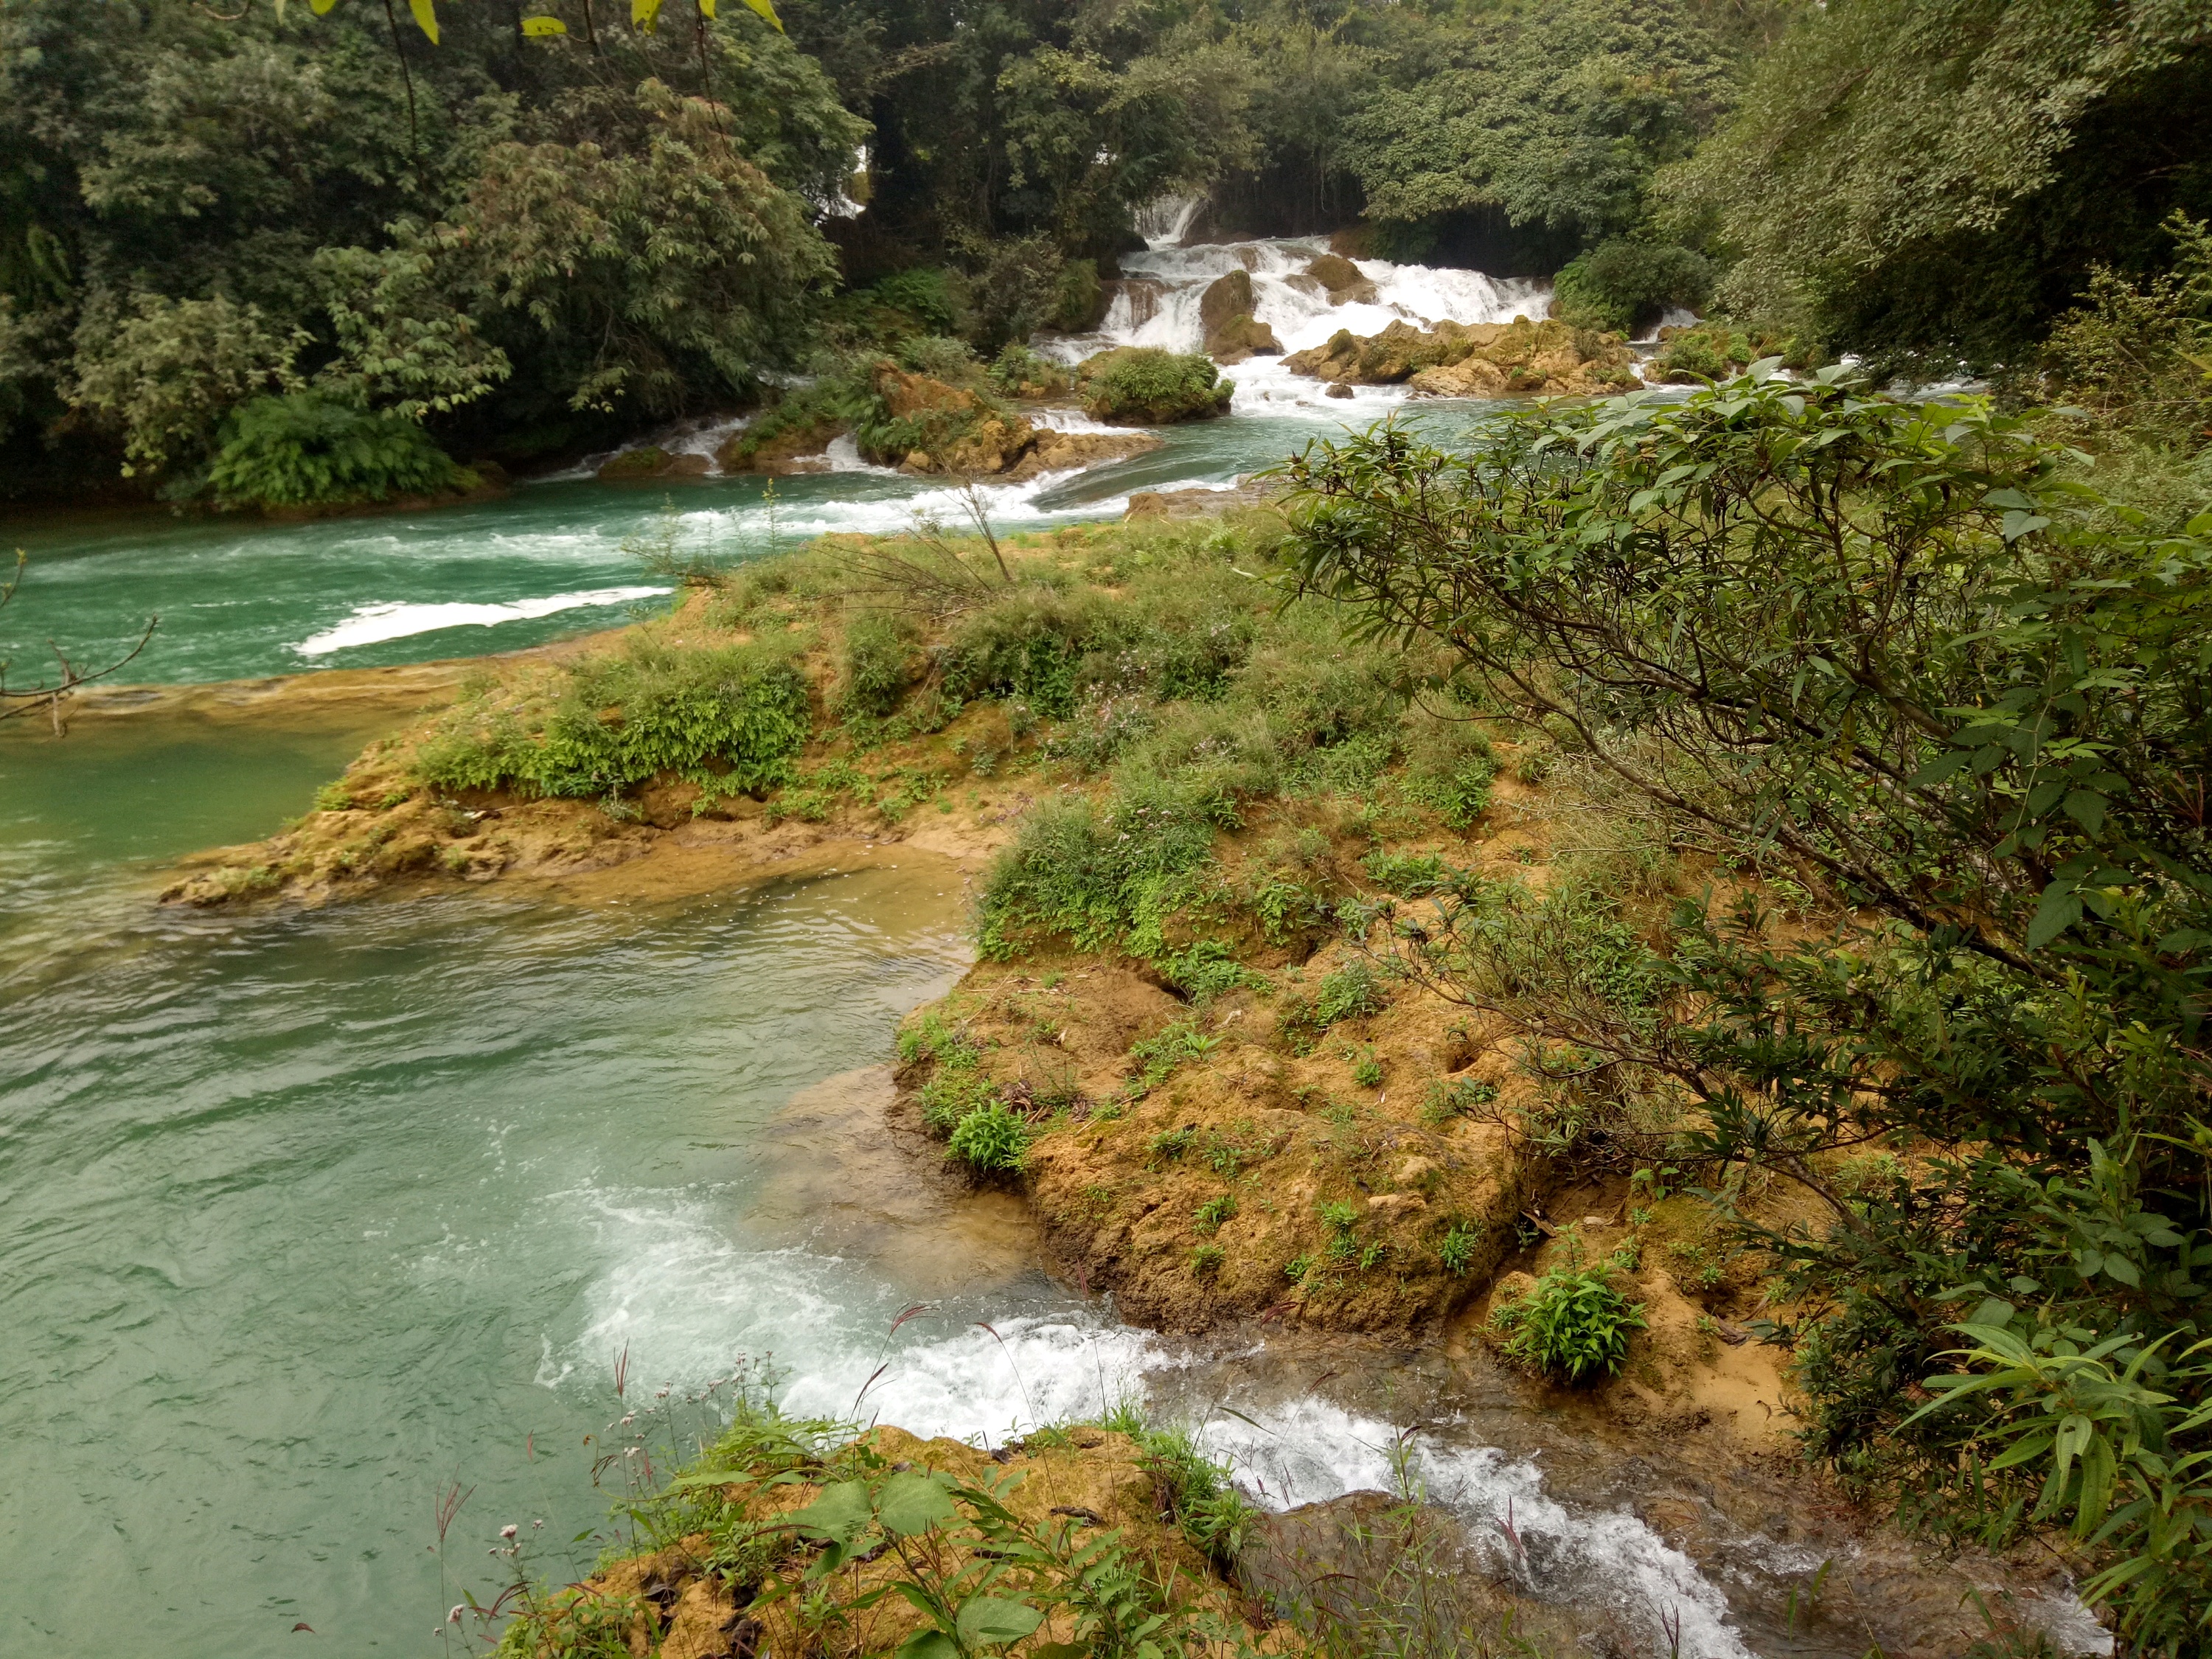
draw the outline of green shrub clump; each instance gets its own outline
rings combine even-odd
[[[1158,928],[1195,887],[1198,873],[1211,858],[1215,831],[1237,822],[1233,803],[1212,791],[1164,782],[1148,788],[1118,793],[1103,810],[1081,799],[1043,806],[1027,816],[1016,842],[1000,855],[987,877],[979,907],[981,949],[988,958],[1007,960],[1044,938],[1064,934],[1081,951],[1096,951],[1127,943],[1141,955],[1159,953]]]
[[[1574,327],[1604,329],[1627,335],[1657,323],[1668,308],[1694,309],[1705,303],[1716,275],[1712,262],[1704,255],[1682,246],[1615,237],[1578,256],[1558,273],[1553,313]]]
[[[1121,424],[1152,425],[1215,417],[1228,412],[1235,384],[1220,379],[1216,365],[1204,354],[1177,354],[1158,348],[1122,347],[1087,360],[1079,369],[1079,384],[1086,412],[1095,419]]]
[[[1500,1305],[1492,1311],[1492,1327],[1506,1333],[1505,1354],[1555,1379],[1572,1385],[1618,1375],[1626,1359],[1630,1332],[1644,1328],[1644,1304],[1631,1304],[1610,1280],[1610,1268],[1601,1264],[1582,1270],[1555,1270],[1546,1274],[1525,1297]]]
[[[880,718],[893,714],[912,681],[916,631],[911,620],[901,614],[872,611],[854,617],[847,627],[843,641],[840,702],[845,713]]]
[[[996,1098],[988,1103],[969,1112],[953,1127],[948,1139],[948,1156],[963,1163],[978,1174],[1017,1173],[1023,1168],[1033,1133],[1027,1121]]]
[[[811,724],[807,684],[787,648],[772,643],[688,651],[641,639],[621,655],[586,658],[566,667],[549,696],[502,702],[489,690],[463,700],[422,746],[415,766],[420,781],[446,789],[512,787],[529,796],[610,797],[666,773],[701,787],[701,804],[785,782]]]
[[[472,484],[477,478],[445,455],[419,424],[395,415],[379,414],[313,392],[254,398],[228,420],[208,475],[214,498],[224,506],[297,507],[386,501],[396,495],[429,494]]]

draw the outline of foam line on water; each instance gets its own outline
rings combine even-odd
[[[1626,1510],[1583,1510],[1561,1504],[1548,1494],[1536,1465],[1488,1446],[1451,1446],[1419,1435],[1412,1441],[1411,1470],[1419,1487],[1467,1522],[1469,1537],[1491,1571],[1564,1602],[1585,1607],[1608,1605],[1662,1645],[1668,1638],[1661,1619],[1678,1617],[1684,1659],[1756,1659],[1730,1623],[1726,1599],[1691,1560]],[[1200,1437],[1208,1453],[1235,1466],[1238,1485],[1256,1500],[1279,1510],[1364,1490],[1392,1491],[1396,1486],[1388,1449],[1399,1432],[1379,1420],[1352,1415],[1326,1401],[1308,1397],[1278,1413],[1265,1429],[1227,1416],[1207,1422]],[[1522,1549],[1516,1552],[1504,1533],[1508,1507]]]
[[[633,1375],[659,1385],[697,1386],[742,1358],[769,1364],[780,1379],[778,1400],[793,1413],[847,1419],[854,1413],[921,1434],[997,1443],[1045,1423],[1094,1418],[1141,1390],[1141,1372],[1156,1354],[1157,1339],[1084,1311],[1039,1305],[1035,1291],[949,1298],[891,1333],[906,1299],[884,1281],[880,1267],[800,1246],[757,1248],[726,1232],[709,1206],[658,1195],[584,1191],[551,1200],[570,1221],[582,1219],[616,1249],[614,1262],[586,1294],[583,1329],[568,1344],[547,1346],[538,1381],[549,1388],[607,1387],[612,1356],[629,1346]]]
[[[537,619],[571,610],[606,606],[670,593],[670,587],[653,586],[627,586],[570,592],[502,603],[376,603],[356,606],[349,618],[289,647],[301,656],[315,657],[349,648],[457,627],[492,627],[515,621]]]

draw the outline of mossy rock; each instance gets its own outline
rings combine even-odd
[[[674,458],[666,451],[656,446],[644,446],[623,452],[602,465],[597,471],[597,477],[604,482],[658,477],[668,468]]]
[[[1221,380],[1215,364],[1203,354],[1177,354],[1157,348],[1122,347],[1088,359],[1079,369],[1079,390],[1086,412],[1094,419],[1125,425],[1154,425],[1215,417],[1227,414],[1234,391],[1234,382]]]

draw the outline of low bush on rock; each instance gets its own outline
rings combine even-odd
[[[1086,411],[1092,418],[1120,424],[1153,425],[1211,418],[1227,413],[1234,392],[1234,383],[1221,380],[1214,362],[1201,354],[1177,354],[1157,348],[1121,347],[1086,360],[1079,368],[1078,390]]]

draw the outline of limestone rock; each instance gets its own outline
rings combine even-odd
[[[1024,482],[1044,474],[1075,470],[1107,462],[1123,459],[1160,447],[1164,441],[1151,433],[1138,431],[1108,433],[1069,433],[1038,428],[1030,447],[1004,476],[1007,482]]]
[[[1304,274],[1318,282],[1333,305],[1375,303],[1378,296],[1375,284],[1351,260],[1334,252],[1317,257],[1306,266]]]
[[[1346,399],[1352,398],[1356,395],[1352,386],[1344,382],[1334,382],[1328,386],[1324,395],[1331,398]]]
[[[710,469],[708,458],[702,455],[670,453],[656,446],[646,446],[623,451],[599,467],[596,477],[606,482],[705,476]]]
[[[780,426],[764,439],[744,430],[732,434],[718,451],[717,459],[724,473],[754,473],[781,477],[829,471],[826,452],[829,443],[848,430],[848,422],[822,417]]]
[[[1238,363],[1255,355],[1279,355],[1283,349],[1270,326],[1254,318],[1255,295],[1249,272],[1241,268],[1216,279],[1200,296],[1200,318],[1207,354],[1223,364]]]
[[[1285,365],[1297,372],[1346,385],[1407,383],[1419,395],[1449,397],[1595,395],[1632,388],[1638,384],[1628,345],[1617,334],[1574,329],[1555,319],[1535,323],[1518,317],[1510,324],[1463,325],[1446,319],[1428,331],[1397,320],[1376,335],[1360,337],[1341,329],[1323,345],[1287,357]]]

